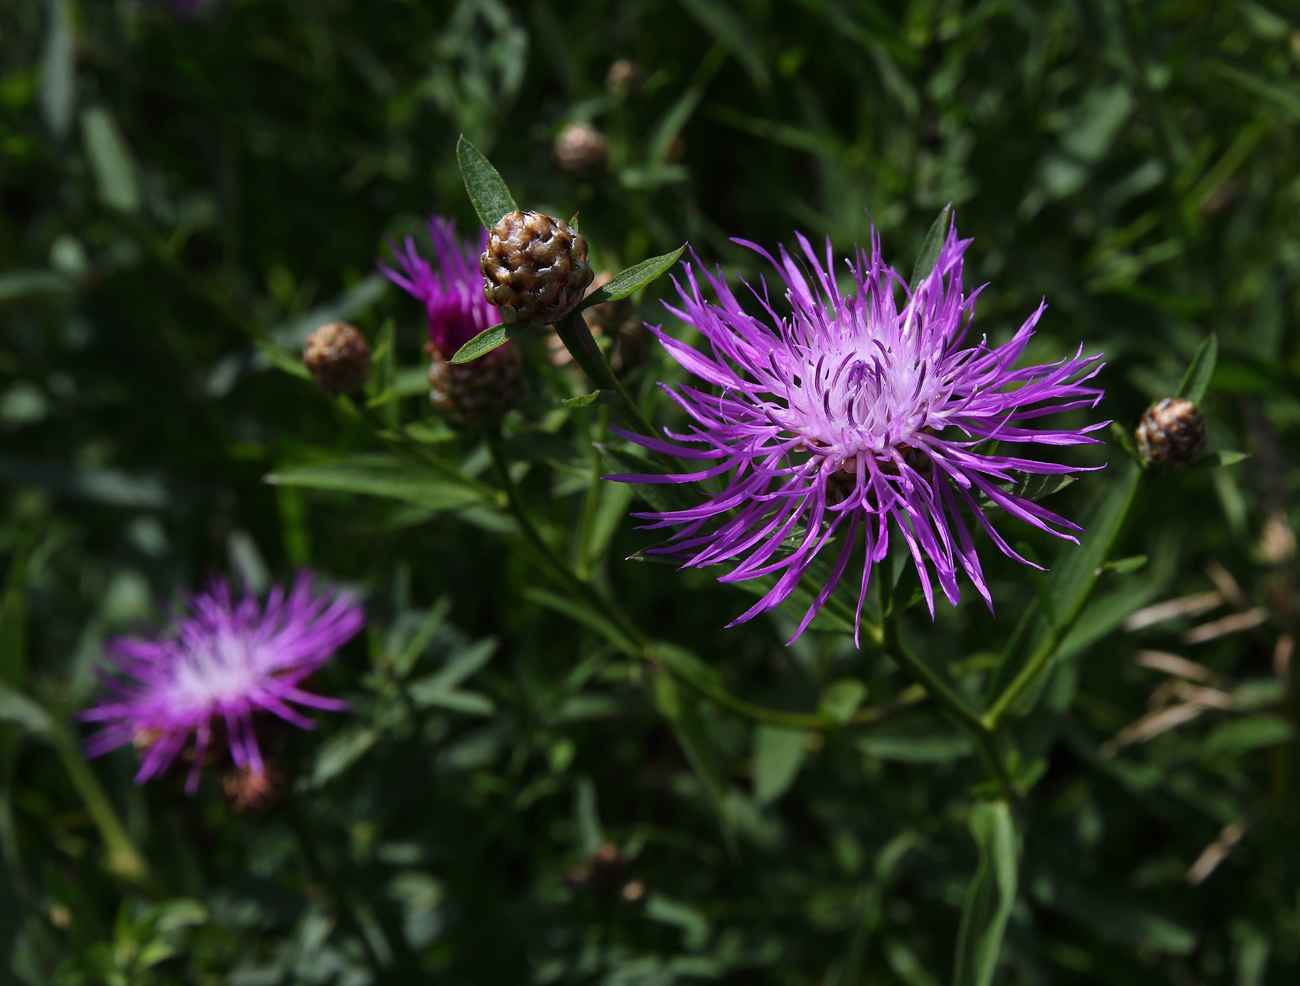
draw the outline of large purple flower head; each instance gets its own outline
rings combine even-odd
[[[389,243],[402,269],[400,273],[380,263],[380,268],[391,281],[425,304],[427,314],[430,348],[436,358],[448,359],[465,343],[481,332],[501,322],[498,309],[487,302],[484,296],[484,280],[479,270],[479,261],[487,242],[487,233],[484,229],[477,241],[460,241],[456,235],[454,222],[433,215],[429,223],[429,232],[437,263],[435,267],[417,252],[413,238],[407,237],[402,250]]]
[[[1019,519],[1064,538],[1077,525],[1005,489],[1018,473],[1048,474],[1072,471],[1068,466],[994,453],[990,443],[1074,445],[1098,441],[1087,436],[1105,423],[1074,430],[1040,430],[1030,425],[1044,414],[1099,402],[1103,391],[1082,385],[1101,369],[1100,356],[1075,355],[1056,364],[1014,368],[1046,306],[1041,303],[1010,340],[1000,346],[966,341],[979,289],[965,294],[962,283],[963,255],[971,240],[960,240],[952,227],[931,273],[912,289],[881,258],[879,237],[849,261],[854,291],[840,293],[828,242],[824,264],[801,234],[799,261],[781,247],[779,260],[752,243],[737,241],[763,255],[781,275],[791,315],[778,314],[767,290],[751,290],[761,314],[746,312],[720,273],[701,272],[719,300],[706,302],[692,265],[685,266],[687,287],[677,284],[683,307],[668,309],[703,334],[709,351],[700,352],[652,328],[671,355],[704,384],[666,388],[692,419],[689,430],[665,441],[619,432],[649,449],[702,463],[698,473],[612,477],[635,482],[686,482],[723,476],[721,491],[690,508],[641,515],[654,528],[678,528],[662,551],[686,557],[685,566],[734,565],[719,581],[733,582],[775,575],[775,584],[732,625],[781,605],[835,535],[844,535],[824,582],[793,636],[801,634],[842,578],[861,532],[866,542],[857,610],[858,624],[871,570],[887,554],[891,530],[906,541],[931,612],[935,613],[930,568],[950,603],[957,603],[959,566],[992,606],[967,519],[980,525],[1003,553],[1026,564],[995,529],[983,507],[989,502]]]
[[[106,725],[87,742],[87,755],[96,756],[133,741],[144,746],[137,784],[164,773],[193,737],[193,756],[186,789],[195,791],[203,758],[215,736],[224,733],[234,763],[259,775],[264,768],[254,728],[254,713],[269,712],[303,729],[313,729],[313,723],[289,703],[336,711],[347,707],[344,702],[307,693],[297,686],[361,629],[365,621],[360,606],[346,594],[314,590],[311,574],[300,574],[289,591],[275,586],[264,607],[248,595],[236,599],[228,583],[220,579],[189,601],[189,613],[172,628],[150,639],[115,638],[105,648],[120,675],[105,680],[113,696],[81,715],[81,719]]]

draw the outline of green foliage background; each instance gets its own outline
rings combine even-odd
[[[1300,13],[1283,0],[893,0],[532,0],[220,0],[180,18],[164,0],[11,0],[0,7],[0,544],[6,571],[0,636],[0,982],[51,983],[781,983],[1265,984],[1295,982],[1300,966],[1300,837],[1293,677],[1300,289]],[[628,516],[634,493],[597,479],[618,468],[608,406],[563,406],[592,385],[528,343],[530,394],[504,425],[512,475],[547,545],[674,652],[629,658],[583,602],[563,592],[500,498],[479,437],[446,429],[426,400],[423,313],[375,272],[387,236],[419,235],[430,211],[475,225],[453,151],[462,132],[489,155],[526,207],[580,218],[597,266],[616,270],[683,243],[736,277],[761,274],[732,235],[773,247],[800,230],[845,252],[877,228],[896,267],[907,272],[939,208],[952,201],[981,297],[976,329],[1004,339],[1045,295],[1051,305],[1027,360],[1104,350],[1104,414],[1130,431],[1147,402],[1172,393],[1200,345],[1216,333],[1220,352],[1204,403],[1212,449],[1251,453],[1235,466],[1145,475],[1138,501],[1031,714],[1013,720],[1005,749],[1022,798],[991,801],[972,745],[877,647],[858,650],[832,624],[785,648],[793,611],[724,630],[754,597],[702,573],[624,559],[652,543]],[[256,591],[306,565],[363,594],[371,627],[324,669],[316,686],[353,706],[273,741],[290,777],[283,806],[262,816],[232,812],[213,767],[195,799],[172,778],[136,788],[130,749],[86,764],[77,751],[105,636],[140,629],[214,572],[233,573]],[[931,624],[922,606],[902,614],[902,638],[977,703],[1021,615],[1054,590],[982,542],[998,617],[970,597]],[[375,410],[391,438],[289,371],[310,329],[334,316],[352,319],[376,346]],[[580,182],[556,170],[551,141],[569,121],[590,121],[609,135],[609,169]],[[1082,518],[1130,466],[1119,443],[1070,460],[1110,466],[1053,495],[1052,508]],[[679,372],[653,350],[625,381],[659,424],[677,419],[653,383]],[[639,90],[610,93],[603,78],[617,57],[643,67]],[[640,316],[689,338],[659,304],[667,278],[636,299]],[[453,462],[462,479],[401,464],[393,443]],[[1013,537],[1051,565],[1073,550],[1022,526]],[[1195,596],[1180,613],[1140,626],[1124,621],[1153,603]],[[1180,723],[1148,737],[1125,729],[1153,709]]]

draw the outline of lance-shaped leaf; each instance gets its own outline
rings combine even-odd
[[[465,186],[481,223],[485,229],[492,230],[504,215],[518,209],[506,183],[485,156],[461,134],[457,144],[457,158]]]
[[[1198,348],[1174,396],[1185,398],[1199,405],[1203,401],[1217,362],[1218,351],[1217,336],[1211,333]]]
[[[913,291],[933,271],[950,228],[952,216],[952,203],[945,205],[927,233],[920,250],[909,282]]]
[[[671,253],[651,258],[621,272],[601,287],[587,296],[579,305],[578,311],[603,303],[618,300],[632,294],[644,286],[654,281],[673,266],[685,250],[685,244]]]
[[[968,888],[959,929],[953,986],[988,986],[992,983],[1008,919],[1014,904],[1017,890],[1017,839],[1010,808],[1005,800],[977,803],[972,810],[969,826],[979,849],[979,866]]]
[[[265,480],[270,484],[304,487],[385,497],[436,510],[452,510],[484,502],[481,493],[468,483],[458,481],[453,477],[433,472],[394,456],[379,454],[369,454],[284,468],[268,475]]]
[[[453,356],[451,360],[453,364],[465,363],[480,357],[497,348],[521,333],[534,328],[540,329],[544,323],[536,322],[522,322],[520,323],[501,323],[483,331],[463,345]]]

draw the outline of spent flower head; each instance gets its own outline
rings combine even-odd
[[[637,515],[650,520],[649,528],[677,528],[669,543],[654,550],[684,557],[686,567],[731,563],[723,583],[775,576],[775,584],[732,625],[781,605],[828,545],[830,553],[817,593],[793,636],[801,634],[842,579],[861,533],[865,542],[857,607],[858,624],[872,566],[885,558],[893,532],[905,540],[931,613],[935,612],[931,570],[949,602],[957,603],[960,568],[991,607],[990,593],[971,537],[973,520],[1005,555],[1028,564],[992,525],[987,504],[1064,539],[1078,526],[1006,488],[1021,474],[1061,474],[1073,467],[997,453],[991,444],[1060,446],[1097,442],[1087,434],[1105,424],[1055,430],[1034,428],[1037,419],[1055,411],[1098,404],[1103,391],[1083,385],[1101,369],[1100,357],[1077,353],[1054,364],[1015,368],[1046,306],[1041,303],[1009,341],[995,347],[985,338],[966,342],[978,291],[963,292],[962,257],[971,240],[960,240],[952,227],[931,272],[912,289],[881,257],[879,237],[873,231],[871,252],[858,250],[848,263],[854,290],[844,294],[835,281],[830,243],[822,260],[801,234],[798,260],[781,247],[778,259],[750,242],[736,241],[762,254],[778,270],[792,314],[780,315],[765,283],[753,293],[759,314],[748,313],[720,273],[700,272],[719,300],[705,301],[695,268],[686,264],[681,308],[666,307],[701,333],[709,347],[703,353],[652,327],[665,349],[699,382],[666,389],[690,416],[689,430],[661,440],[619,432],[647,449],[701,463],[700,471],[666,475],[626,475],[612,478],[635,482],[682,483],[721,477],[722,490],[691,507]]]
[[[188,602],[189,613],[172,627],[150,638],[115,638],[105,647],[119,674],[104,679],[111,696],[80,715],[84,721],[103,723],[103,729],[88,740],[86,754],[96,756],[133,741],[142,747],[142,762],[136,777],[137,784],[162,774],[193,740],[187,791],[195,791],[203,761],[214,741],[223,736],[235,765],[260,775],[266,769],[255,732],[255,715],[266,712],[307,730],[314,724],[290,704],[338,711],[347,703],[305,692],[299,685],[363,627],[362,607],[345,593],[315,590],[311,574],[302,573],[289,590],[276,585],[264,606],[248,595],[236,597],[228,582],[218,579]]]
[[[482,277],[479,270],[480,257],[487,244],[488,235],[485,229],[476,240],[461,240],[456,237],[455,222],[433,215],[429,222],[429,232],[436,260],[436,267],[418,253],[413,238],[407,237],[401,250],[389,243],[402,269],[401,273],[381,263],[380,268],[391,281],[422,302],[426,306],[430,349],[435,358],[448,359],[473,337],[502,321],[499,311],[484,298]]]

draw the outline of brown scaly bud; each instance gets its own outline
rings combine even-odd
[[[1205,444],[1205,421],[1201,410],[1192,402],[1183,398],[1166,398],[1151,405],[1144,413],[1135,435],[1140,454],[1144,461],[1170,466],[1184,466],[1195,460],[1203,451]]]
[[[488,243],[480,262],[480,271],[485,280],[484,295],[489,304],[497,307],[504,322],[513,323],[537,320],[554,323],[579,301],[593,276],[587,257],[588,248],[585,239],[564,222],[540,213],[515,210],[505,215],[490,233]]]
[[[524,375],[522,355],[517,345],[506,344],[468,363],[454,364],[435,356],[429,370],[430,398],[432,403],[451,420],[460,424],[475,425],[502,414],[516,403],[524,391]]]
[[[318,327],[309,337],[304,347],[303,359],[314,381],[322,390],[332,394],[350,393],[361,389],[369,378],[371,370],[370,352],[365,337],[353,326],[343,322],[331,322]]]
[[[573,178],[584,178],[603,170],[608,162],[609,152],[607,139],[600,131],[585,123],[574,123],[566,126],[557,137],[554,144],[554,157],[559,169]]]
[[[269,811],[280,803],[289,774],[274,760],[267,757],[260,772],[255,772],[247,767],[232,766],[222,775],[222,791],[227,803],[232,811],[241,814],[260,814]]]
[[[611,64],[605,79],[605,86],[608,91],[617,95],[631,94],[638,90],[643,80],[643,72],[637,63],[629,59],[619,59]]]

